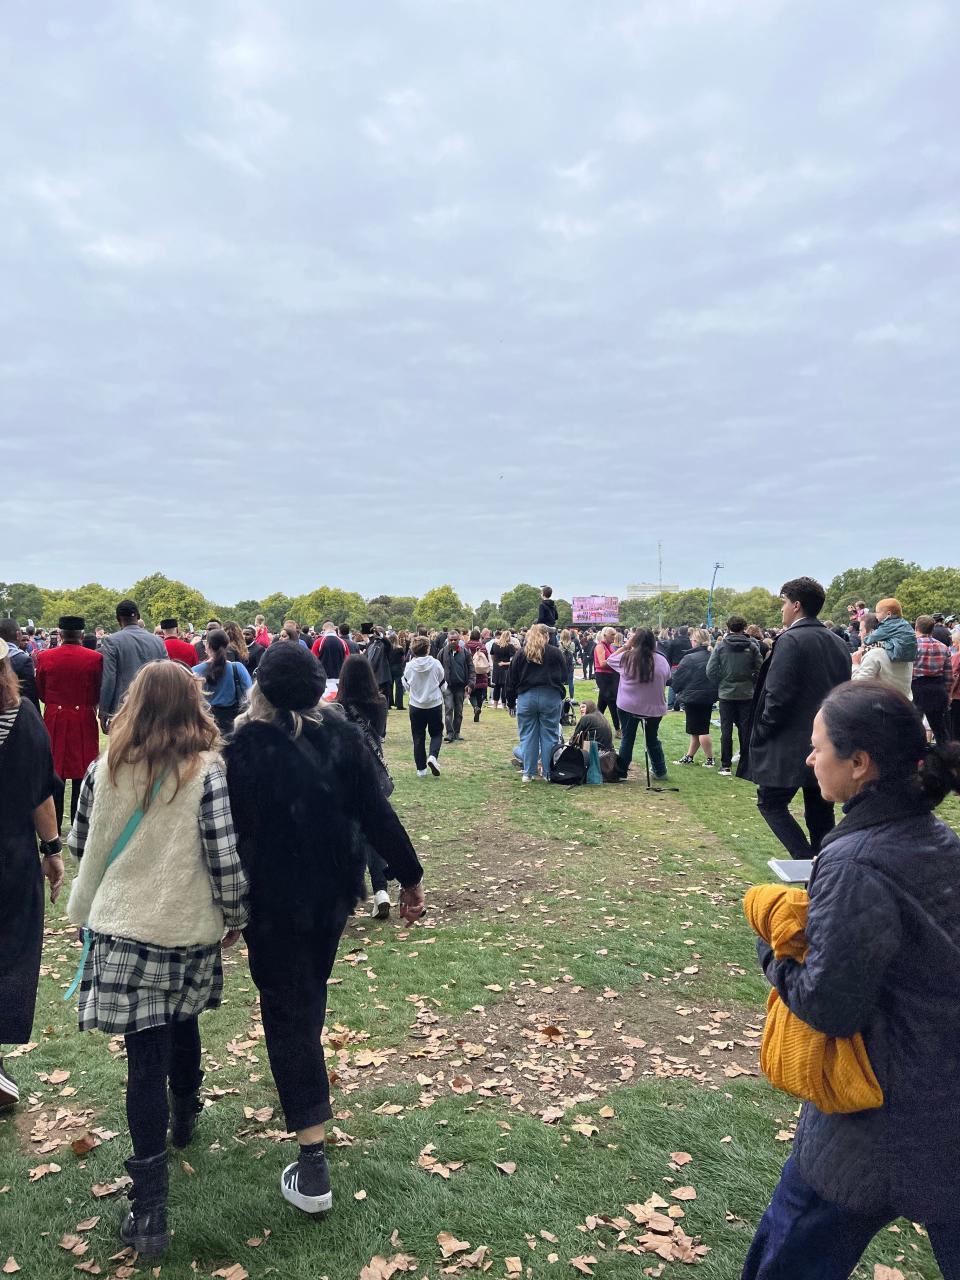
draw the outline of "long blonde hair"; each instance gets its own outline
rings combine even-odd
[[[511,632],[505,628],[500,634],[498,642],[501,648],[513,646],[513,640]]]
[[[710,648],[712,641],[712,637],[709,631],[702,629],[693,629],[689,635],[694,646],[706,647]]]
[[[119,769],[125,765],[137,768],[137,782],[143,786],[140,803],[144,811],[149,807],[155,783],[166,773],[172,773],[176,783],[174,796],[182,783],[197,771],[201,752],[218,749],[220,745],[219,729],[202,696],[201,682],[181,663],[159,660],[145,664],[134,678],[119,710],[111,722],[107,758],[110,779],[115,785]]]
[[[536,623],[530,627],[527,633],[524,649],[525,656],[530,661],[542,664],[544,652],[549,639],[549,630],[543,623]]]

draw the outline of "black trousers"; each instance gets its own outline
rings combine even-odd
[[[395,709],[404,710],[404,689],[401,675],[396,675],[393,680],[393,690],[392,705]]]
[[[509,666],[504,667],[494,666],[491,673],[492,685],[492,702],[506,705],[506,683]]]
[[[614,672],[597,672],[595,677],[598,688],[598,695],[597,708],[601,714],[609,707],[614,728],[619,732],[621,727],[618,709],[616,703],[619,678]]]
[[[425,744],[425,737],[429,732],[429,754],[435,757],[439,756],[443,738],[443,706],[420,708],[410,705],[409,711],[415,763],[418,770],[424,770],[427,766],[427,750]]]
[[[582,659],[582,664],[583,678],[588,679],[593,678],[594,672],[594,666],[592,654],[591,656],[584,655]]]
[[[197,1018],[193,1017],[129,1034],[124,1037],[128,1064],[126,1103],[127,1118],[136,1159],[147,1159],[165,1151],[169,1118],[167,1087],[177,1096],[187,1096],[198,1090],[202,1076],[200,1068],[201,1044]]]
[[[474,687],[470,695],[470,701],[475,713],[481,712],[487,697],[487,687],[479,688]]]
[[[803,786],[804,817],[809,833],[809,840],[800,825],[789,811],[788,806],[799,788],[759,786],[757,796],[758,809],[769,827],[793,858],[806,859],[818,854],[823,837],[835,826],[834,808],[832,804],[824,800],[817,785],[813,784]]]
[[[76,815],[82,778],[57,780],[59,784],[54,791],[54,800],[58,831],[62,830],[65,807],[65,798],[66,786],[69,781],[71,788],[70,813],[70,825],[73,825]]]
[[[951,702],[951,728],[953,739],[960,741],[960,700],[955,700]]]
[[[259,931],[251,927],[245,930],[251,974],[260,992],[261,1013],[269,1062],[289,1131],[297,1131],[323,1123],[332,1117],[329,1081],[321,1039],[326,1013],[327,985],[336,957],[337,946],[347,919],[345,911],[336,911],[308,936],[292,935],[276,928]]]
[[[372,846],[367,843],[366,852],[366,861],[373,892],[386,891],[388,886],[388,878],[386,874],[387,864]]]
[[[720,699],[719,706],[721,729],[721,768],[730,769],[732,760],[733,727],[737,728],[739,748],[742,752],[748,729],[752,703],[751,699],[743,700],[734,700]]]
[[[937,744],[942,744],[950,740],[951,735],[948,722],[949,696],[947,687],[940,677],[919,677],[912,681],[912,693],[914,702],[917,708],[926,718]]]

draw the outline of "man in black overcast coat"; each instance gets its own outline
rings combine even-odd
[[[823,799],[811,768],[805,764],[810,751],[813,720],[828,691],[851,678],[851,655],[845,643],[817,619],[825,598],[824,588],[812,578],[803,577],[788,581],[781,589],[783,630],[775,641],[770,655],[762,667],[755,687],[747,749],[741,756],[737,775],[755,782],[758,786],[757,809],[793,858],[808,858],[818,853],[822,839],[834,825],[834,806]],[[790,801],[801,787],[809,839],[789,810]]]

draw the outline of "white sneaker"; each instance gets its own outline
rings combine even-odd
[[[383,920],[389,918],[391,906],[390,896],[388,892],[384,890],[375,891],[374,898],[374,905],[371,911],[371,917]]]
[[[417,777],[423,778],[428,776],[428,769],[421,769],[423,770],[417,769]]]
[[[20,1092],[18,1084],[5,1070],[2,1059],[0,1059],[0,1110],[16,1106],[20,1098]]]
[[[532,777],[524,774],[521,778],[521,782],[525,784],[529,783],[533,781]]]
[[[431,754],[426,761],[429,769],[433,774],[436,777],[440,776],[440,766],[435,756]]]

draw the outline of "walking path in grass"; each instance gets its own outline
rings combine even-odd
[[[270,1076],[252,982],[242,952],[228,957],[225,1006],[202,1019],[206,1106],[193,1147],[170,1158],[172,1245],[158,1275],[350,1280],[429,1275],[668,1277],[695,1266],[704,1280],[734,1280],[790,1145],[798,1105],[761,1079],[757,1061],[766,990],[739,902],[748,884],[769,878],[765,860],[782,852],[757,814],[753,787],[701,768],[670,768],[678,792],[647,792],[640,758],[631,781],[619,787],[524,786],[509,759],[517,722],[489,709],[441,754],[442,777],[415,777],[406,713],[390,714],[386,754],[397,784],[394,800],[426,866],[427,915],[412,929],[358,915],[348,925],[330,989],[326,1036],[337,1114],[330,1132],[334,1211],[312,1222],[280,1199],[277,1179],[291,1152]],[[123,1042],[75,1031],[75,1010],[60,1000],[78,959],[75,937],[59,907],[49,917],[34,1044],[7,1057],[26,1097],[19,1113],[0,1118],[0,1271],[31,1277],[150,1275],[151,1269],[118,1249],[125,1136]],[[925,1280],[939,1275],[921,1231],[903,1221],[875,1241],[856,1275],[872,1278],[877,1262]],[[668,761],[683,753],[682,716],[663,721]]]

